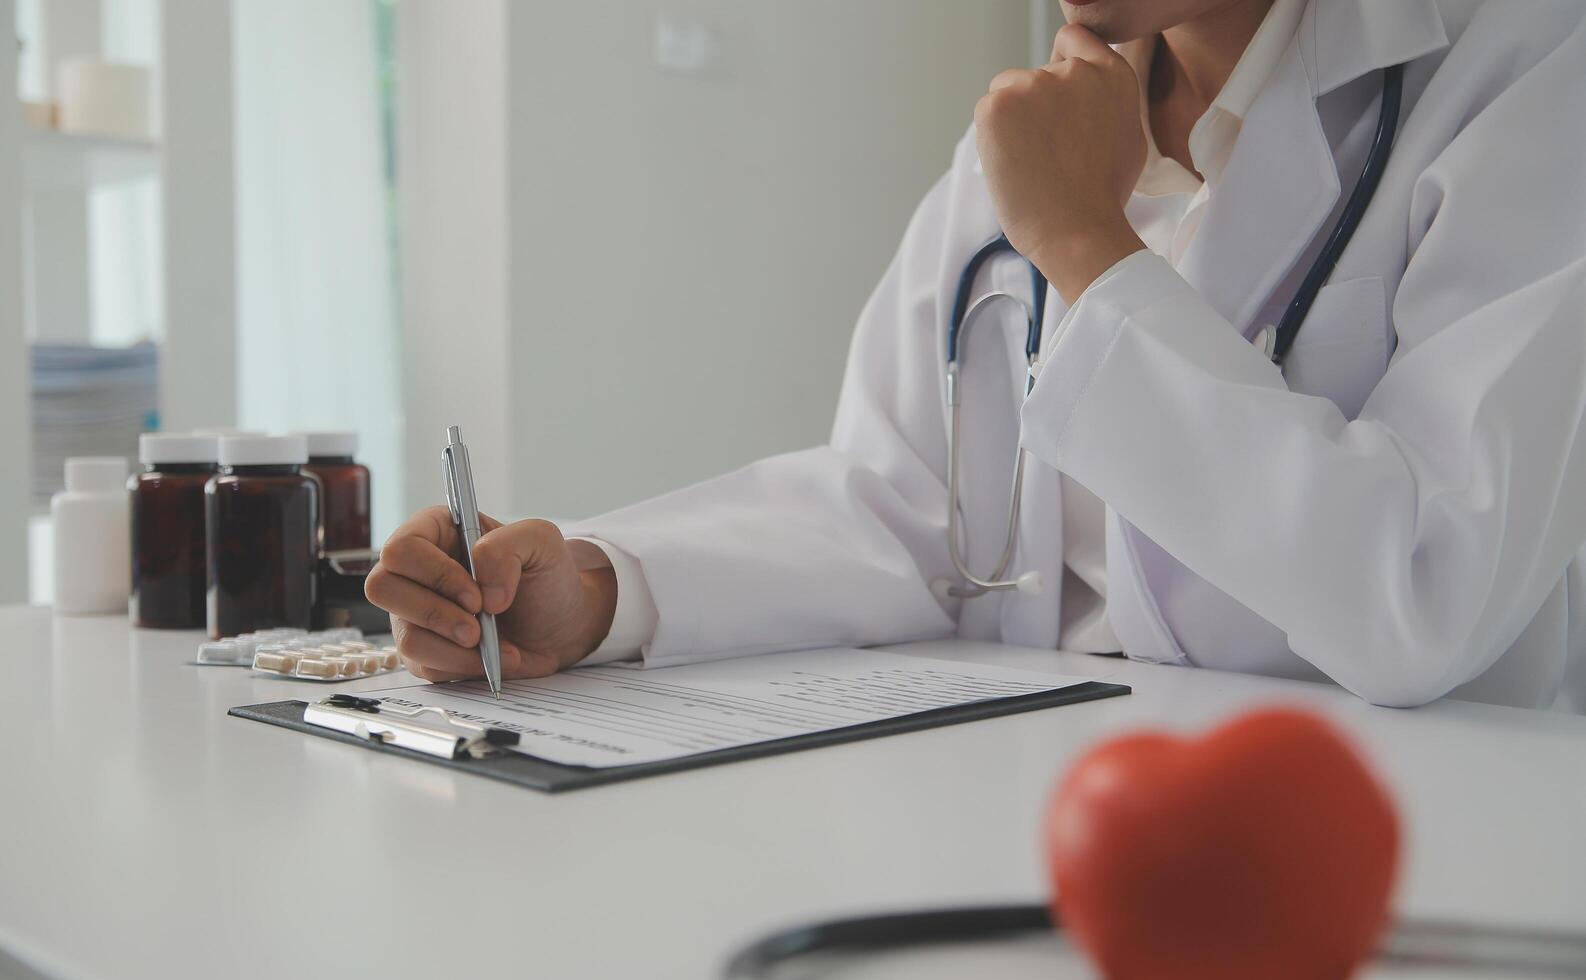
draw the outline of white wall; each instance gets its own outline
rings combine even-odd
[[[161,155],[165,346],[161,349],[160,426],[170,431],[234,424],[236,417],[236,220],[231,23],[231,4],[205,0],[161,0],[159,24],[160,51],[158,80],[163,151]]]
[[[508,23],[512,366],[510,402],[515,459],[512,501],[517,512],[580,517],[708,477],[758,457],[825,441],[855,316],[881,274],[919,197],[943,171],[986,83],[996,71],[1029,60],[1032,13],[1028,0],[804,0],[796,3],[748,4],[726,0],[561,1],[511,5]],[[718,49],[699,75],[659,69],[654,56],[658,18],[676,32],[700,31]]]
[[[407,502],[413,508],[442,502],[439,461],[446,425],[459,424],[472,451],[478,496],[486,513],[503,514],[509,495],[508,384],[506,150],[506,0],[402,0],[398,8],[398,177],[400,206]]]
[[[438,499],[435,461],[444,424],[460,423],[475,454],[482,504],[495,514],[576,517],[653,495],[763,456],[826,439],[854,318],[883,270],[918,199],[944,168],[988,79],[999,69],[1030,61],[1033,29],[1050,0],[818,0],[765,5],[716,0],[399,1],[399,140],[408,494],[413,506]],[[658,65],[657,32],[664,26],[674,41]]]

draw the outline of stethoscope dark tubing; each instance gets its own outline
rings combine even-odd
[[[1276,331],[1272,359],[1280,366],[1296,338],[1318,293],[1332,273],[1372,201],[1391,155],[1396,136],[1402,97],[1403,63],[1384,68],[1377,127],[1360,176],[1339,218],[1317,258],[1308,271],[1279,321]]]
[[[874,916],[815,924],[778,933],[742,949],[731,959],[724,975],[729,980],[769,977],[768,969],[808,953],[838,951],[853,954],[915,944],[988,938],[1051,928],[1057,925],[1047,907],[1040,904],[957,908]]]
[[[930,943],[991,939],[1063,928],[1057,911],[1044,904],[951,908],[872,916],[814,924],[782,931],[752,943],[731,957],[724,975],[729,980],[765,979],[779,965],[809,954],[859,955]],[[1519,972],[1538,977],[1579,977],[1586,969],[1586,935],[1535,929],[1486,927],[1454,922],[1399,920],[1386,936],[1377,956],[1395,963],[1459,968],[1462,976],[1469,969]]]
[[[947,363],[957,362],[958,357],[958,344],[976,278],[986,262],[1002,252],[1016,253],[1006,236],[1001,234],[976,250],[961,273],[956,289],[952,314],[946,340]],[[1027,330],[1026,357],[1033,360],[1039,353],[1048,281],[1031,262],[1032,296],[1034,301]]]

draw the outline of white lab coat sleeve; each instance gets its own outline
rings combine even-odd
[[[728,474],[582,523],[572,532],[610,544],[636,559],[657,613],[654,635],[642,648],[647,667],[791,649],[898,642],[948,635],[956,622],[927,584],[949,567],[945,539],[945,439],[937,346],[938,290],[951,177],[944,177],[922,202],[890,267],[859,317],[830,445],[763,460]]]
[[[1581,93],[1586,91],[1586,39],[1576,34],[1495,99],[1417,176],[1409,213],[1409,259],[1390,312],[1400,342],[1389,368],[1354,421],[1327,399],[1289,392],[1281,374],[1162,259],[1143,251],[1122,260],[1081,295],[1023,411],[1025,445],[1036,456],[1071,475],[1195,573],[1286,632],[1293,651],[1366,700],[1391,706],[1425,703],[1480,675],[1510,646],[1557,583],[1586,536],[1586,127],[1581,126]]]

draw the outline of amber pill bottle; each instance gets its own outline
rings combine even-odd
[[[321,488],[322,545],[325,551],[356,549],[368,550],[371,546],[371,478],[369,469],[353,459],[359,447],[357,433],[348,431],[305,432],[309,460],[304,470],[319,481]]]
[[[308,459],[303,436],[222,436],[218,449],[219,472],[208,480],[204,490],[208,584],[207,619],[209,636],[217,639],[262,629],[281,627],[310,628],[315,595],[315,570],[319,554],[319,485],[301,469]]]
[[[149,628],[196,629],[206,626],[205,484],[217,471],[218,439],[209,435],[143,434],[139,441],[139,458],[144,471],[130,478],[132,571],[129,610],[133,626]]]

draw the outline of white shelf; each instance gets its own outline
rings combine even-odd
[[[25,132],[23,169],[25,186],[28,192],[88,189],[143,179],[158,175],[160,171],[160,145],[153,141],[27,128]]]
[[[0,114],[0,230],[17,240],[0,251],[0,459],[17,462],[0,473],[0,603],[27,596],[26,542],[32,529],[38,554],[48,551],[37,538],[50,524],[32,502],[30,426],[15,423],[29,418],[28,320],[42,337],[78,337],[92,321],[89,300],[92,256],[88,196],[97,189],[158,180],[159,274],[164,286],[161,417],[172,428],[234,423],[235,226],[231,3],[212,0],[149,0],[132,5],[146,10],[153,35],[150,113],[162,121],[159,139],[130,139],[27,127],[18,104],[16,47],[10,38],[0,46],[0,74],[12,105]],[[109,0],[34,0],[42,12],[36,51],[48,78],[66,57],[99,57]],[[15,25],[17,0],[0,0],[0,24]],[[43,573],[35,566],[31,579],[41,583]]]

